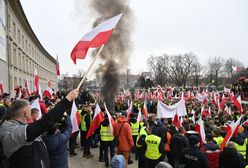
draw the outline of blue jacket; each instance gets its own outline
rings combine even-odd
[[[53,135],[47,135],[43,137],[43,140],[46,145],[49,155],[50,162],[51,168],[68,168],[67,146],[67,142],[71,134],[72,130],[72,126],[71,121],[69,116],[67,116],[66,118],[65,116],[65,121],[64,125],[65,129],[61,132],[57,133]]]

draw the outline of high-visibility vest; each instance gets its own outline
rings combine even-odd
[[[100,134],[101,140],[104,141],[113,141],[114,140],[114,136],[112,134],[111,136],[110,130],[110,126],[108,125],[109,126],[105,126],[101,125]]]
[[[161,153],[159,151],[159,147],[161,140],[161,138],[155,135],[148,135],[145,140],[145,142],[147,146],[146,152],[145,153],[145,157],[152,160],[156,160],[160,158],[161,157]]]
[[[129,122],[131,123],[132,135],[134,136],[138,135],[139,129],[139,122],[136,121],[136,123]]]
[[[88,114],[86,113],[82,115],[80,115],[81,123],[81,130],[83,131],[87,131],[86,123],[85,118],[85,116]],[[92,120],[91,116],[90,115],[90,124]]]
[[[142,146],[138,144],[138,142],[141,136],[143,135],[147,136],[148,135],[145,129],[147,127],[141,127],[141,128],[136,140],[136,146],[139,148]]]
[[[237,151],[241,154],[243,155],[244,159],[246,159],[246,150],[247,140],[246,138],[243,145],[238,145],[240,144],[235,143]]]
[[[220,146],[222,142],[224,139],[222,136],[217,136],[219,137],[215,137],[213,138],[219,146]]]

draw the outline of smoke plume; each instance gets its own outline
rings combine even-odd
[[[129,58],[131,49],[131,31],[133,27],[133,21],[132,12],[127,0],[91,0],[89,3],[92,8],[100,17],[95,20],[93,27],[94,27],[103,21],[116,15],[123,13],[123,15],[119,22],[110,39],[100,54],[103,61],[99,67],[96,71],[96,77],[100,77],[102,85],[101,90],[104,99],[110,111],[114,111],[114,99],[119,87],[120,81],[119,77],[120,73],[124,71],[127,67],[129,62]],[[95,55],[95,53],[92,54]]]

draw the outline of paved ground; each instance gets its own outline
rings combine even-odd
[[[99,156],[99,148],[93,148],[95,149],[91,149],[91,151],[94,155],[94,157],[90,159],[83,158],[82,155],[83,155],[81,150],[80,152],[80,149],[78,149],[75,151],[79,154],[78,155],[74,157],[70,157],[69,155],[69,168],[103,168],[105,167],[104,162],[98,162]],[[131,156],[134,163],[130,165],[127,166],[130,168],[137,168],[138,162],[136,161],[134,161],[134,155],[132,154]]]

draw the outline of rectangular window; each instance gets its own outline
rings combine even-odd
[[[18,38],[18,43],[20,44],[21,43],[20,30],[18,28],[17,40]]]
[[[13,36],[16,37],[16,25],[13,21]]]
[[[24,49],[24,35],[22,35],[22,46]]]
[[[17,62],[16,49],[14,47],[13,52],[13,63],[16,68],[17,66]]]

